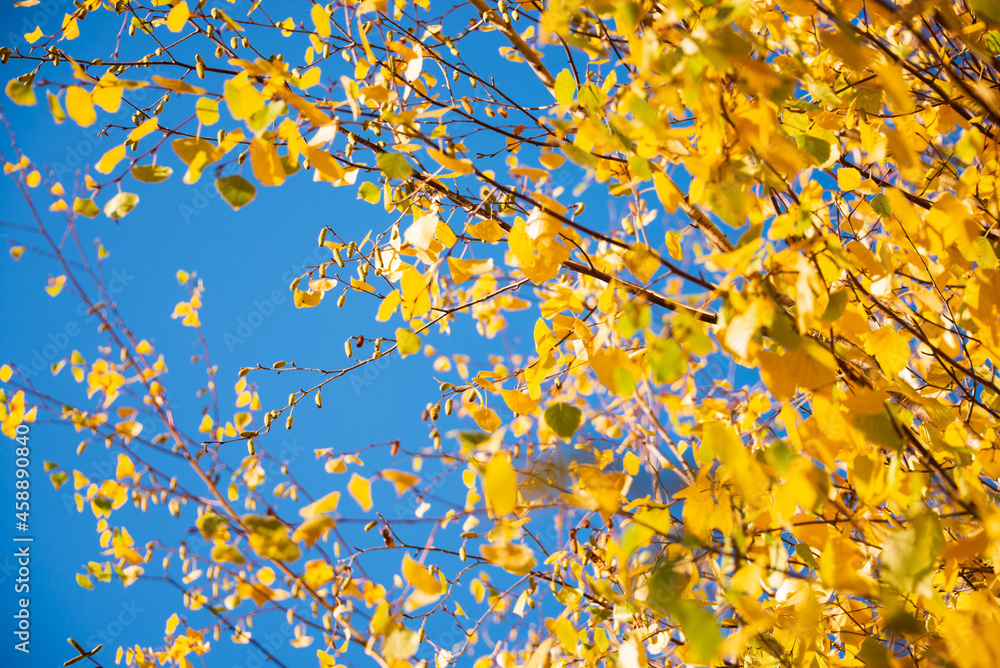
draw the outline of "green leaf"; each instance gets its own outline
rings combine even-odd
[[[650,366],[653,372],[655,380],[659,382],[670,383],[676,380],[683,375],[687,367],[687,357],[679,344],[672,339],[662,341],[659,346],[655,347],[649,357]]]
[[[421,346],[421,340],[419,336],[408,329],[400,328],[396,330],[397,347],[402,357],[418,352]]]
[[[565,439],[570,439],[580,426],[582,417],[580,410],[575,407],[565,403],[560,402],[553,405],[544,411],[544,419],[546,423],[556,434]]]
[[[6,86],[6,93],[11,100],[16,104],[24,106],[31,106],[36,104],[36,98],[32,88],[29,84],[25,84],[15,79],[11,79]]]
[[[104,214],[116,221],[127,215],[137,204],[140,198],[136,194],[125,192],[120,192],[105,204],[104,209]]]
[[[931,584],[934,575],[937,558],[945,543],[945,538],[937,515],[930,510],[913,519],[909,528],[889,536],[885,541],[881,561],[886,580],[901,591],[930,597],[934,594]]]
[[[300,170],[300,164],[297,162],[293,162],[290,156],[286,155],[284,156],[280,156],[279,159],[285,172],[286,176],[292,176]]]
[[[694,663],[707,664],[714,658],[722,639],[721,633],[714,617],[710,611],[695,604],[684,601],[678,601],[671,614],[679,624],[688,644],[688,656]]]
[[[74,201],[73,208],[76,213],[91,218],[95,217],[100,211],[92,199],[86,199],[76,198]]]
[[[577,89],[576,82],[572,74],[568,69],[563,69],[557,77],[553,89],[556,100],[560,105],[567,106],[572,105]]]
[[[216,188],[225,201],[235,210],[238,210],[253,200],[256,194],[256,188],[244,178],[238,175],[233,175],[219,178],[215,181]]]
[[[373,204],[377,204],[381,198],[381,189],[373,183],[369,182],[364,182],[359,186],[358,198]]]
[[[796,138],[796,142],[800,150],[801,150],[813,157],[819,165],[823,165],[830,159],[831,153],[831,145],[823,139],[809,134],[805,134]]]
[[[877,215],[883,218],[891,216],[892,212],[891,205],[888,199],[882,193],[873,198],[870,204]]]
[[[252,115],[247,121],[247,125],[254,133],[258,137],[271,125],[278,116],[287,113],[288,107],[284,101],[280,100],[269,104]]]
[[[410,176],[414,172],[413,168],[401,154],[388,152],[378,155],[377,162],[380,169],[387,177],[392,178],[404,179]]]
[[[986,36],[986,45],[990,52],[996,55],[1000,56],[1000,32],[993,30]]]
[[[84,588],[89,590],[93,590],[93,585],[88,577],[84,575],[80,574],[76,574],[76,580],[79,585]]]
[[[149,183],[159,183],[169,178],[173,171],[170,167],[157,165],[143,165],[133,167],[131,171],[133,178],[139,181]]]
[[[835,322],[844,314],[848,300],[848,294],[846,289],[834,291],[830,296],[828,304],[822,316],[823,322]]]

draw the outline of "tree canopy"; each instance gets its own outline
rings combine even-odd
[[[53,486],[73,485],[80,515],[97,519],[93,558],[76,576],[83,588],[160,577],[176,596],[160,646],[124,643],[115,660],[131,666],[193,666],[219,642],[261,644],[254,632],[276,617],[295,628],[288,647],[266,651],[276,665],[484,666],[994,666],[1000,662],[998,429],[1000,84],[1000,13],[994,0],[550,0],[450,3],[367,0],[309,4],[83,0],[1,51],[8,99],[64,123],[106,128],[103,155],[85,172],[58,175],[12,145],[2,159],[30,206],[30,219],[16,224],[12,258],[50,264],[49,295],[69,293],[97,317],[104,343],[52,365],[81,385],[75,395],[55,396],[11,359],[1,370],[3,434],[18,439],[20,424],[54,419],[79,433],[79,449],[107,447],[118,457],[114,475],[92,480],[67,460],[44,464]],[[211,288],[186,267],[172,332],[133,332],[100,271],[108,249],[81,241],[97,225],[139,226],[145,192],[210,181],[228,205],[251,217],[259,192],[303,181],[318,202],[345,192],[371,204],[366,221],[332,221],[317,231],[322,258],[288,286],[295,308],[331,310],[364,298],[369,319],[312,365],[247,359],[242,369],[217,369],[205,348],[202,411],[174,411],[166,361],[151,340],[200,334]],[[323,404],[380,359],[432,355],[435,375],[412,388],[426,396],[425,424],[391,442],[320,449],[292,466],[268,447],[298,420],[323,421]],[[126,504],[192,528],[198,551],[118,519]],[[294,374],[300,389],[269,406],[257,393],[278,374]],[[300,486],[300,467],[325,468],[326,486]],[[37,1],[16,2],[29,17]]]

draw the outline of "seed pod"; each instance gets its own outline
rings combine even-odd
[[[216,58],[220,58],[223,56],[224,52],[223,48],[221,45],[216,47],[215,52],[215,56]]]
[[[249,456],[250,455],[255,455],[255,444],[253,439],[248,439],[247,444],[247,448]]]
[[[196,63],[196,73],[199,79],[205,79],[205,66],[204,62],[200,61]]]
[[[465,546],[461,546],[459,550],[459,557],[462,562],[466,561],[467,556],[467,552]]]
[[[298,277],[294,279],[293,280],[289,287],[290,291],[295,291],[299,284],[300,284],[301,278],[302,277]]]
[[[237,161],[240,165],[244,164],[247,156],[247,152],[243,152],[238,155]]]
[[[474,532],[462,532],[459,536],[464,539],[476,538],[477,534]]]
[[[322,408],[322,398],[321,394],[318,390],[315,396],[315,403],[317,408],[320,409]]]
[[[239,45],[239,39],[237,36],[233,36],[230,41],[230,47],[235,50]]]
[[[345,262],[341,254],[339,249],[334,249],[333,254],[334,260],[338,265],[339,267],[344,268],[345,266]]]
[[[451,415],[453,411],[453,400],[454,399],[450,398],[446,401],[444,410],[446,415]]]
[[[277,369],[278,369],[282,368],[286,366],[286,362],[282,360],[280,360],[275,362],[272,366],[272,368]]]
[[[136,33],[136,26],[134,23],[130,23],[128,30],[128,33],[130,37],[134,37]]]
[[[265,427],[270,427],[273,421],[273,417],[270,412],[269,412],[265,414],[264,419],[264,423]]]
[[[391,456],[396,456],[399,450],[400,444],[398,440],[393,441],[390,447],[390,452]]]
[[[287,405],[288,404],[289,406],[293,406],[296,404],[297,400],[297,393],[293,392],[289,394]]]
[[[383,340],[383,339],[384,338],[380,337],[375,340],[374,345],[374,354],[377,355],[380,353]]]
[[[321,264],[319,268],[319,274],[320,278],[326,278],[326,264]]]
[[[418,632],[418,644],[423,642],[425,638],[425,631],[424,627],[421,627]]]
[[[240,430],[240,437],[243,438],[251,438],[256,437],[257,433],[253,431],[242,430],[241,432]]]
[[[287,431],[288,430],[292,430],[291,429],[293,425],[293,416],[289,415],[286,420],[285,426]]]
[[[515,21],[519,20],[519,10],[516,8],[511,11],[511,18]]]
[[[329,58],[331,50],[329,43],[324,43],[322,50],[322,58],[325,59]]]
[[[345,305],[346,301],[346,292],[345,294],[341,294],[337,301],[337,308],[341,308]]]
[[[220,144],[225,138],[227,134],[225,130],[220,128],[217,134],[217,140]]]
[[[352,258],[357,249],[357,244],[352,240],[348,245],[347,250],[347,254],[348,258]]]
[[[325,242],[327,232],[327,228],[325,226],[321,231],[318,238],[318,246],[322,247]]]
[[[345,353],[348,358],[353,358],[353,350],[350,339],[345,341],[344,346]]]
[[[243,377],[247,375],[250,371],[250,367],[244,367],[239,370],[238,375],[239,377]]]
[[[372,529],[377,525],[377,521],[375,520],[371,520],[365,525],[364,530],[366,532],[370,531]]]

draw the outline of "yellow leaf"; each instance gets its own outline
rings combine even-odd
[[[865,347],[867,351],[875,357],[879,364],[888,375],[894,377],[906,367],[910,356],[910,346],[904,337],[891,327],[883,327],[871,332],[868,336]]]
[[[637,475],[641,461],[633,452],[626,452],[623,462],[624,468],[627,473],[632,476]]]
[[[456,159],[432,148],[428,148],[427,151],[430,156],[441,165],[455,174],[460,175],[468,174],[475,171],[471,161]]]
[[[504,401],[511,410],[520,415],[527,415],[533,413],[537,407],[537,402],[527,394],[523,392],[515,390],[505,390],[501,389],[500,393]]]
[[[313,5],[311,12],[311,17],[316,29],[316,33],[322,38],[327,38],[331,36],[330,18],[323,5],[317,3]]]
[[[654,171],[653,176],[654,185],[657,195],[667,212],[673,213],[678,207],[684,196],[683,194],[670,178],[662,172],[658,171]]]
[[[624,258],[625,264],[633,274],[643,283],[648,282],[652,277],[660,266],[660,261],[650,250],[646,245],[642,244],[636,243],[625,253]]]
[[[856,190],[861,184],[861,174],[856,168],[840,168],[837,173],[838,185],[841,190],[846,191]]]
[[[104,174],[109,174],[120,160],[124,159],[126,152],[126,147],[122,145],[113,148],[104,154],[96,166],[97,171]]]
[[[347,487],[348,491],[352,497],[365,512],[369,511],[373,506],[371,491],[371,484],[369,480],[354,473]]]
[[[13,370],[9,365],[5,364],[0,368],[0,381],[5,383],[9,381],[12,376]]]
[[[500,517],[515,510],[517,501],[517,474],[510,462],[506,453],[497,451],[483,470],[485,498],[495,517]]]
[[[467,280],[473,276],[477,276],[489,272],[493,267],[493,262],[492,258],[484,260],[468,259],[448,258],[448,265],[452,278],[453,282],[457,285]]]
[[[33,44],[37,41],[43,36],[43,32],[39,26],[36,26],[36,29],[30,33],[25,33],[24,36],[25,40],[30,44]]]
[[[136,478],[136,473],[133,462],[131,460],[127,455],[119,452],[116,470],[116,479],[120,481],[126,477],[134,479]]]
[[[198,98],[196,105],[196,112],[200,122],[205,125],[211,125],[217,122],[219,118],[218,105],[218,101],[207,97]]]
[[[305,521],[293,532],[292,540],[295,542],[301,541],[305,541],[307,545],[311,547],[317,542],[322,539],[329,530],[336,526],[335,520],[328,515],[322,514]]]
[[[76,17],[70,14],[65,14],[62,23],[63,37],[67,40],[72,40],[78,37],[80,33],[79,32],[78,22]]]
[[[173,7],[170,11],[167,17],[167,26],[170,31],[175,33],[181,31],[191,14],[186,2],[182,1]]]
[[[433,576],[429,570],[410,557],[408,553],[404,555],[402,568],[404,576],[408,583],[425,594],[432,596],[436,596],[440,594],[443,588],[440,581]]]
[[[301,508],[299,511],[301,517],[308,520],[320,514],[336,510],[339,502],[340,492],[334,491],[321,498]]]
[[[86,127],[92,124],[96,121],[96,115],[90,94],[85,90],[77,86],[69,86],[66,92],[66,109],[68,114],[78,125]]]
[[[472,412],[472,416],[479,427],[488,433],[493,433],[501,426],[502,422],[496,413],[490,409],[485,407],[480,407]]]
[[[324,293],[320,290],[304,292],[296,289],[293,296],[293,301],[296,308],[304,308],[315,307],[321,302]]]
[[[176,628],[180,621],[178,615],[174,612],[168,619],[165,626],[165,636],[172,636]]]
[[[9,98],[16,104],[23,106],[31,106],[37,103],[35,94],[30,84],[26,84],[21,82],[16,79],[12,79],[7,83],[5,91]]]
[[[211,433],[213,425],[214,424],[212,418],[207,414],[203,416],[203,417],[201,422],[199,426],[199,432],[204,433]]]
[[[250,154],[254,174],[262,185],[271,186],[281,185],[285,179],[286,173],[273,143],[262,138],[254,138],[251,143]]]
[[[152,76],[153,81],[167,89],[182,94],[193,94],[204,95],[206,90],[183,81],[163,77],[156,75]]]
[[[113,74],[109,72],[102,76],[92,93],[92,102],[106,111],[113,113],[117,112],[121,104],[123,90],[123,86]]]
[[[393,483],[396,489],[397,495],[401,495],[415,485],[420,482],[420,478],[412,473],[390,469],[382,469],[381,474],[382,478]]]
[[[61,275],[57,277],[49,277],[48,284],[45,288],[45,290],[50,296],[55,297],[62,291],[66,281],[66,275]]]
[[[480,549],[482,556],[493,564],[500,566],[510,573],[522,575],[529,573],[534,567],[536,563],[531,549],[519,544],[505,543],[497,545],[483,545]]]
[[[158,126],[158,121],[157,117],[153,117],[146,120],[129,133],[129,139],[131,141],[136,142],[156,130]]]

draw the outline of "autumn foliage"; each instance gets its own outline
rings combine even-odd
[[[1,51],[9,100],[51,114],[52,122],[108,127],[106,151],[78,183],[63,183],[12,145],[4,166],[33,207],[33,241],[11,247],[14,260],[33,250],[53,267],[48,294],[70,293],[98,317],[106,343],[52,366],[81,383],[77,396],[55,397],[25,379],[14,359],[1,368],[3,433],[46,415],[77,428],[84,447],[109,447],[118,454],[115,477],[91,481],[69,461],[46,464],[54,486],[74,485],[81,516],[99,520],[95,557],[76,577],[85,588],[158,576],[180,589],[160,647],[124,643],[117,659],[128,665],[195,665],[213,642],[253,643],[264,612],[293,624],[294,665],[474,666],[996,666],[1000,660],[1000,509],[998,505],[999,331],[1000,11],[992,0],[637,0],[444,3],[368,0],[316,4],[83,1],[61,23]],[[289,286],[296,308],[334,309],[366,292],[378,302],[337,370],[247,359],[243,370],[206,368],[205,413],[178,415],[162,382],[168,363],[148,341],[155,335],[198,339],[211,287],[183,271],[174,332],[134,332],[101,287],[102,247],[77,253],[82,218],[128,223],[142,211],[141,193],[211,180],[229,205],[252,217],[257,191],[294,180],[337,188],[372,204],[367,237],[335,224],[316,230],[325,258]],[[330,472],[326,488],[303,489],[289,466],[265,475],[269,435],[293,428],[296,414],[321,421],[323,397],[384,356],[406,358],[432,346],[442,384],[427,395],[427,435],[351,451],[317,449],[308,464]],[[211,548],[196,554],[115,520],[125,503],[189,524]],[[446,513],[425,502],[421,462],[438,461],[462,503]],[[277,372],[302,374],[303,389],[275,405],[262,405],[257,391]],[[344,516],[369,520],[368,546],[357,552],[337,534]],[[397,496],[416,500],[408,516],[429,520],[403,532],[382,507]],[[460,346],[450,328],[471,321],[481,342]],[[490,345],[508,327],[524,333],[518,350]],[[388,550],[398,568],[363,571],[369,559]],[[105,54],[102,61],[76,54],[87,39]],[[243,445],[249,450],[236,467],[218,457]],[[157,430],[141,430],[139,415],[153,416]]]

